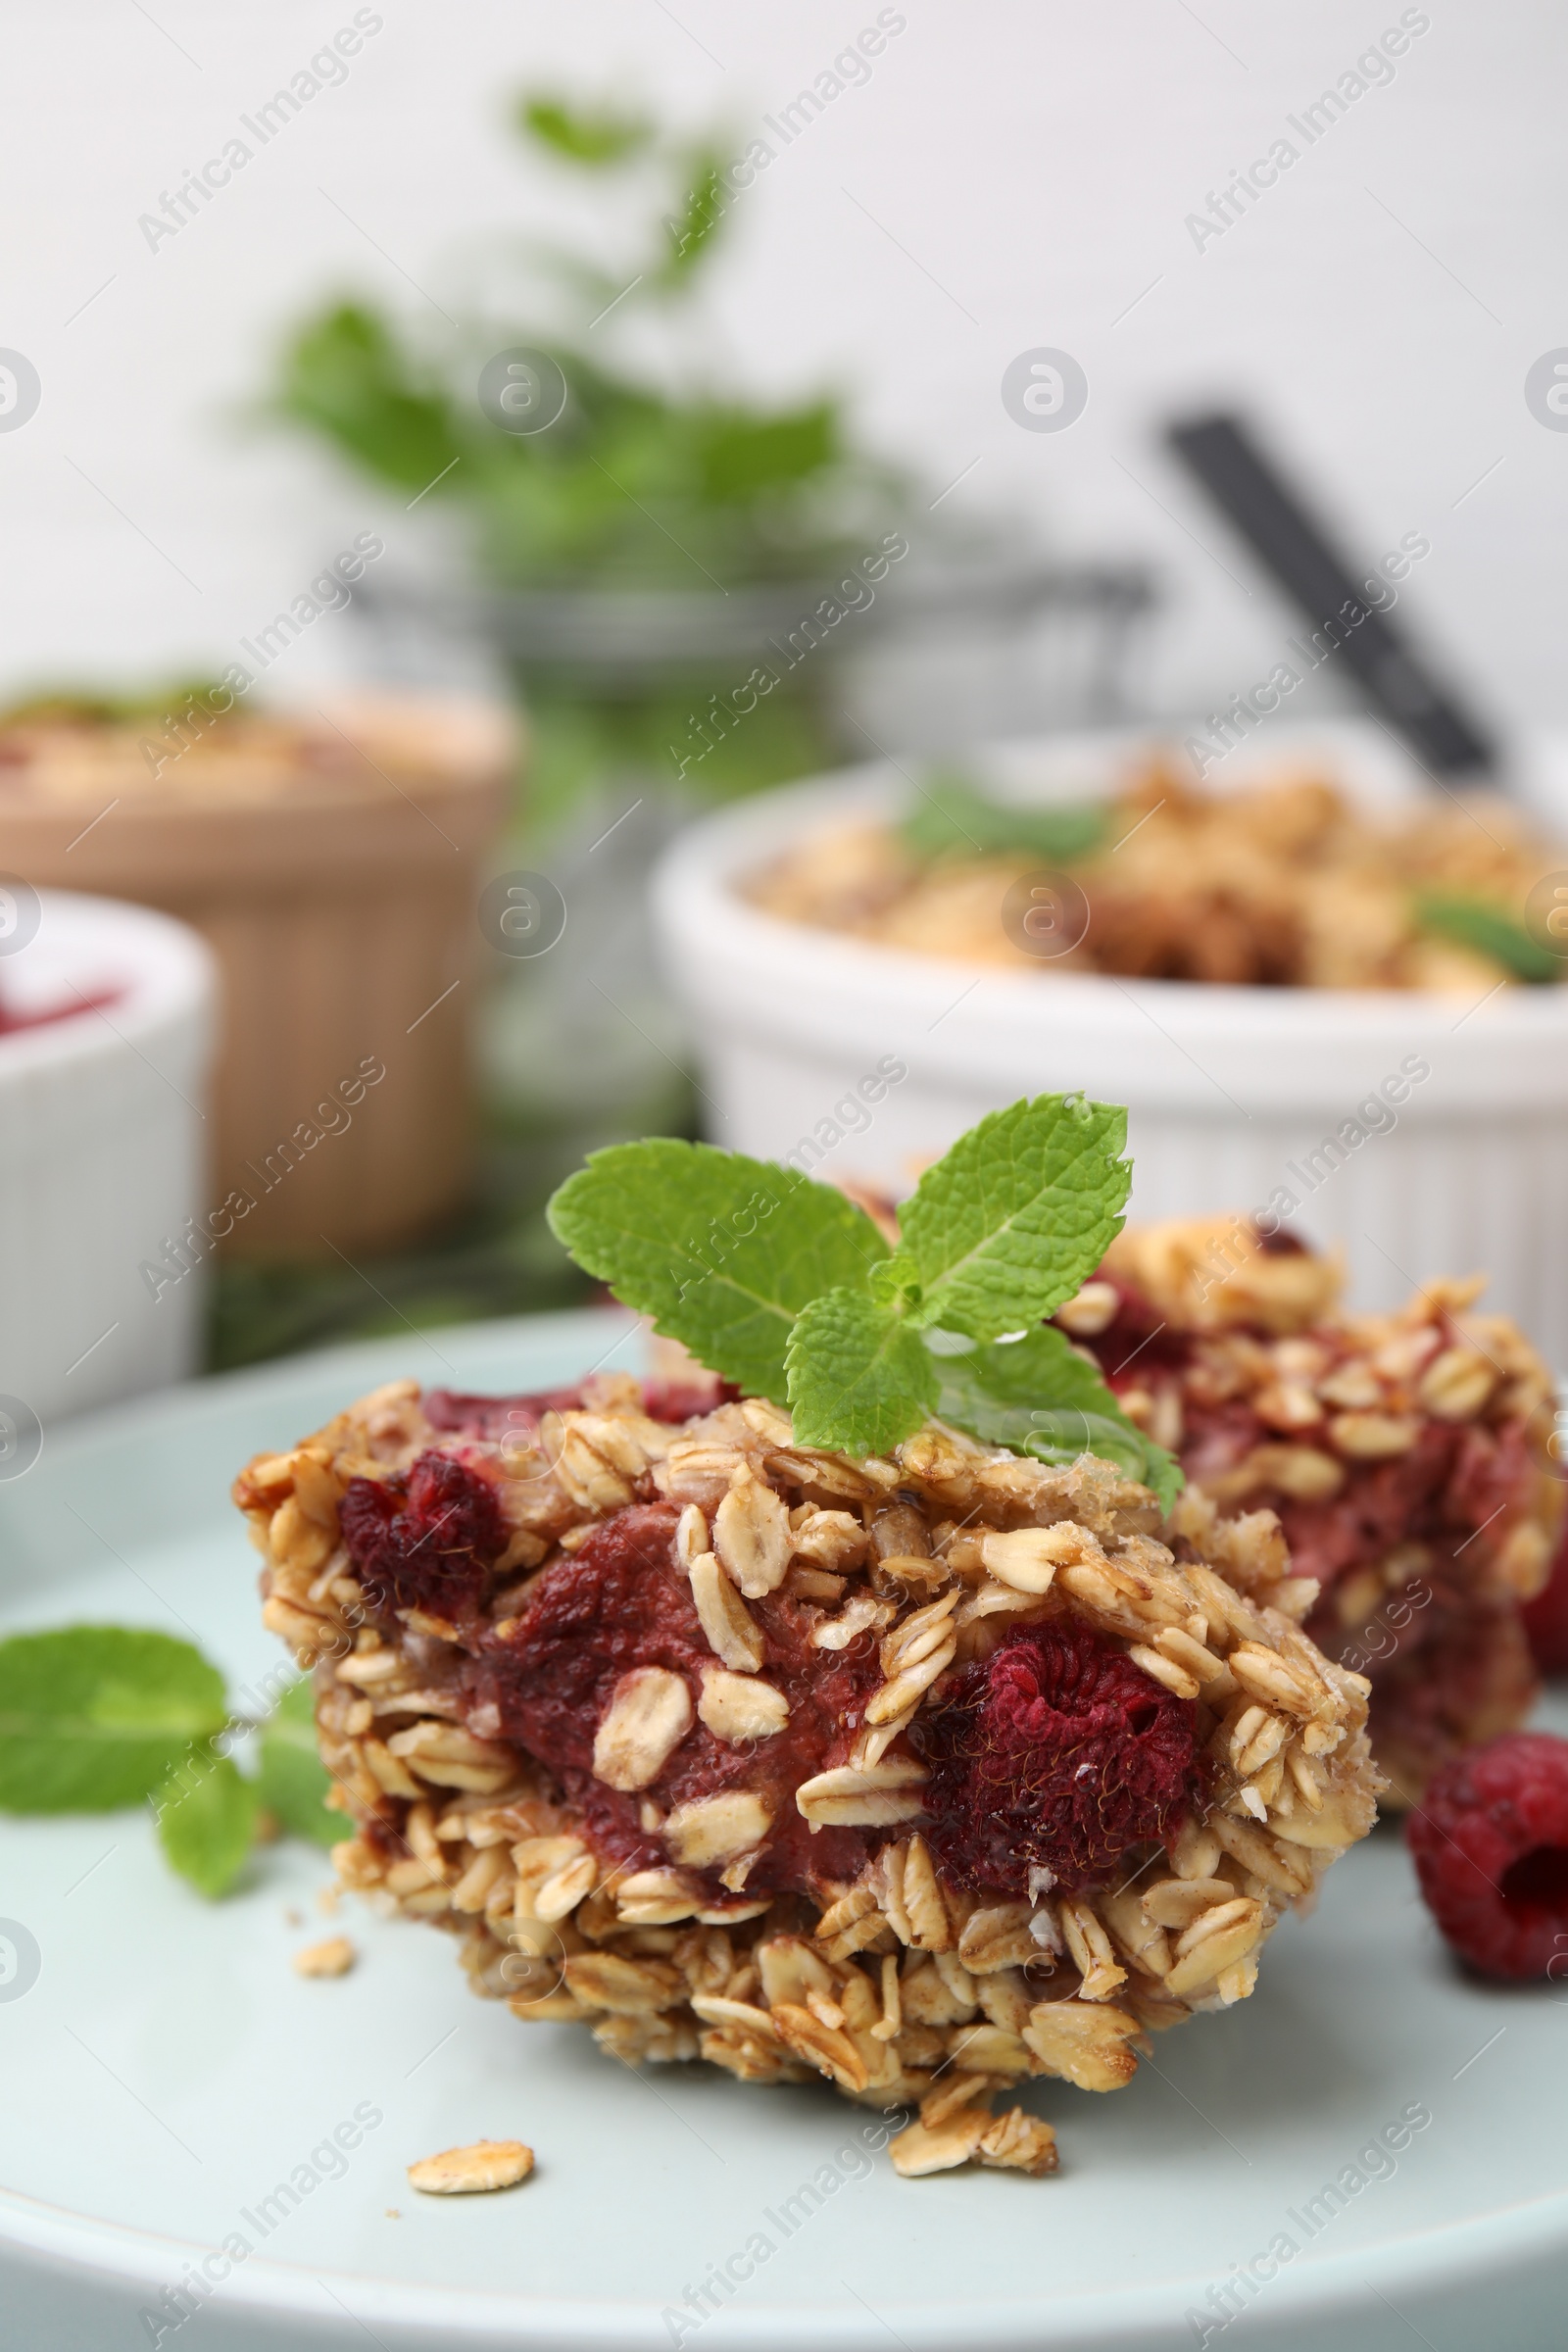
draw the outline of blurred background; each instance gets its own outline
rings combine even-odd
[[[712,803],[854,759],[940,757],[979,738],[1207,713],[1267,671],[1298,620],[1200,497],[1161,439],[1170,417],[1220,406],[1255,416],[1355,556],[1429,540],[1405,610],[1480,710],[1515,728],[1568,718],[1559,661],[1568,444],[1524,393],[1528,371],[1565,339],[1555,269],[1564,164],[1554,113],[1568,26],[1537,0],[1481,13],[1325,3],[1286,17],[1245,0],[1122,0],[1107,12],[1001,0],[981,11],[798,2],[781,22],[722,0],[580,0],[571,12],[397,4],[237,14],[176,0],[88,0],[13,24],[2,161],[13,234],[0,325],[1,696],[21,729],[86,717],[116,748],[40,821],[20,784],[0,785],[0,870],[144,901],[197,922],[218,954],[231,1025],[246,1005],[245,1096],[270,1089],[245,1128],[231,1028],[203,1194],[149,1237],[142,1259],[202,1297],[203,1361],[227,1366],[339,1336],[568,1303],[582,1294],[540,1215],[549,1189],[596,1142],[698,1126],[682,1027],[654,975],[642,884],[674,829]],[[209,1229],[238,1165],[312,1119],[277,1213]],[[1008,370],[1042,350],[1071,363],[1052,395],[1075,413],[1045,430]],[[238,700],[289,719],[224,775],[219,723]],[[379,1056],[384,1077],[362,1075],[354,1163],[319,1091]],[[1352,680],[1331,663],[1293,698],[1294,718],[1356,707]],[[284,1034],[330,1002],[333,1036],[291,1061]],[[377,1193],[392,1159],[417,1179]]]

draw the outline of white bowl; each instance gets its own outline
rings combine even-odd
[[[1316,1245],[1343,1244],[1357,1305],[1391,1306],[1432,1274],[1488,1273],[1488,1303],[1516,1316],[1556,1364],[1568,1366],[1568,987],[1507,989],[1478,1004],[1427,992],[1269,989],[982,968],[803,927],[762,912],[737,895],[735,881],[828,821],[903,808],[913,796],[904,771],[879,763],[764,795],[702,820],[672,847],[655,878],[661,947],[693,1028],[708,1133],[730,1148],[906,1192],[918,1167],[986,1111],[1031,1092],[1076,1090],[1127,1105],[1135,1168],[1130,1214],[1142,1220],[1274,1207]],[[1348,723],[1265,733],[1224,762],[1225,789],[1313,757],[1368,806],[1393,806],[1418,795],[1423,779],[1381,729]],[[988,749],[973,763],[998,792],[1044,802],[1088,798],[1112,789],[1151,739],[1123,733]],[[1559,804],[1546,752],[1533,760],[1530,798],[1544,811]]]
[[[180,1277],[166,1246],[179,1243],[187,1218],[205,1218],[206,1093],[214,1031],[215,980],[212,956],[195,933],[169,917],[114,901],[59,892],[17,893],[13,878],[0,876],[0,987],[9,1010],[24,1013],[112,992],[113,1002],[41,1026],[0,1035],[0,1476],[17,1475],[36,1448],[39,1424],[185,1377],[197,1367],[204,1275],[200,1256],[186,1250],[193,1270]]]

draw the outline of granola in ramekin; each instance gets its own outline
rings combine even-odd
[[[1278,781],[1228,794],[1200,790],[1163,760],[1152,760],[1109,800],[1065,810],[1079,838],[1052,851],[1049,808],[1033,811],[1037,843],[1006,841],[1005,812],[961,788],[950,825],[932,842],[928,817],[942,791],[923,791],[908,822],[859,820],[821,828],[741,882],[748,901],[780,918],[919,953],[1021,970],[1104,972],[1129,977],[1269,986],[1433,989],[1479,995],[1507,980],[1559,981],[1564,968],[1553,944],[1528,926],[1531,891],[1564,861],[1563,852],[1495,801],[1475,815],[1446,802],[1382,820],[1367,815],[1321,773],[1282,771]],[[1052,926],[1044,946],[1007,919],[1008,896],[1044,870],[1068,877],[1081,902],[1078,920]]]
[[[316,1673],[320,1748],[356,1833],[336,1853],[346,1885],[461,1935],[471,1982],[528,2019],[582,2020],[610,2053],[628,2061],[705,2058],[755,2084],[823,2076],[853,2100],[915,2113],[893,2145],[906,2175],[977,2162],[1038,2174],[1055,2169],[1054,2132],[1006,2095],[1036,2076],[1108,2091],[1131,2080],[1150,2034],[1250,1993],[1262,1945],[1285,1911],[1309,1904],[1326,1866],[1372,1826],[1378,1783],[1365,1735],[1367,1680],[1325,1657],[1300,1627],[1313,1599],[1268,1509],[1228,1521],[1191,1490],[1163,1531],[1154,1497],[1103,1460],[1050,1466],[929,1424],[886,1454],[861,1458],[797,1446],[788,1413],[701,1377],[683,1393],[602,1374],[557,1395],[504,1399],[383,1387],[289,1452],[258,1457],[235,1484],[264,1561],[265,1620]]]
[[[1519,1608],[1544,1584],[1562,1513],[1562,1488],[1549,1451],[1555,1392],[1546,1366],[1510,1318],[1476,1311],[1482,1279],[1433,1281],[1393,1314],[1349,1314],[1340,1307],[1340,1264],[1237,1217],[1126,1229],[1112,1245],[1099,1276],[1059,1312],[1057,1323],[1097,1356],[1124,1411],[1179,1456],[1195,1493],[1221,1511],[1277,1513],[1295,1573],[1322,1588],[1305,1629],[1325,1652],[1371,1679],[1370,1737],[1394,1805],[1417,1804],[1430,1775],[1455,1753],[1522,1723],[1538,1691]]]

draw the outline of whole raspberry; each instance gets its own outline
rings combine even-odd
[[[1534,1599],[1525,1604],[1522,1613],[1533,1655],[1542,1672],[1550,1675],[1568,1674],[1568,1532],[1564,1533],[1545,1587]]]
[[[417,1456],[409,1474],[404,1519],[411,1552],[429,1545],[436,1554],[449,1557],[465,1550],[490,1561],[504,1549],[507,1540],[494,1488],[453,1455],[432,1449]]]
[[[467,1614],[477,1603],[488,1567],[505,1548],[507,1538],[493,1488],[454,1456],[432,1449],[418,1455],[405,1482],[381,1483],[361,1478],[351,1480],[341,1505],[341,1532],[371,1606],[421,1606],[450,1620]]]
[[[1132,1845],[1171,1835],[1188,1812],[1197,1779],[1194,1709],[1144,1673],[1121,1649],[1087,1627],[1069,1621],[1018,1631],[987,1658],[962,1667],[953,1677],[944,1702],[917,1715],[908,1736],[928,1767],[926,1838],[948,1878],[970,1890],[1024,1895],[1033,1870],[1050,1871],[1055,1884],[1070,1892],[1107,1875]]]
[[[1568,1740],[1542,1734],[1516,1733],[1504,1736],[1445,1765],[1430,1783],[1423,1806],[1407,1817],[1406,1834],[1424,1897],[1447,1942],[1471,1965],[1489,1977],[1526,1981],[1568,1971]]]

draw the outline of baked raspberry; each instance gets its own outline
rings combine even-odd
[[[680,1423],[709,1413],[724,1402],[738,1401],[743,1392],[736,1386],[695,1366],[690,1374],[677,1380],[645,1380],[642,1385],[644,1408],[651,1418],[667,1423]]]
[[[422,1410],[429,1427],[444,1434],[460,1434],[487,1441],[529,1440],[536,1436],[545,1412],[579,1408],[584,1401],[580,1384],[542,1392],[497,1396],[441,1390],[428,1391],[421,1399]]]
[[[1551,1675],[1568,1674],[1568,1533],[1566,1533],[1555,1557],[1547,1584],[1536,1598],[1524,1605],[1522,1613],[1532,1652],[1542,1672]]]
[[[545,1413],[581,1409],[585,1402],[583,1384],[570,1384],[557,1389],[500,1396],[444,1390],[428,1391],[420,1401],[425,1418],[432,1430],[489,1441],[526,1442],[536,1438]],[[654,1419],[666,1423],[681,1423],[711,1411],[721,1402],[739,1400],[741,1390],[694,1365],[689,1375],[676,1380],[645,1380],[642,1385],[644,1410]]]
[[[1491,1977],[1522,1981],[1546,1977],[1555,1959],[1568,1957],[1568,1740],[1542,1734],[1511,1733],[1451,1761],[1433,1776],[1422,1807],[1407,1816],[1406,1835],[1424,1897],[1447,1942],[1473,1967]]]
[[[689,1585],[674,1566],[671,1542],[679,1513],[666,1502],[625,1508],[594,1531],[576,1555],[556,1562],[531,1584],[521,1614],[484,1639],[485,1693],[497,1705],[502,1733],[556,1771],[590,1772],[596,1729],[617,1679],[632,1668],[654,1666],[688,1675],[695,1687],[702,1663],[711,1657],[692,1601]]]
[[[349,1484],[341,1504],[341,1532],[371,1607],[418,1606],[450,1620],[471,1614],[483,1589],[487,1570],[506,1548],[507,1537],[493,1489],[455,1455],[431,1449],[419,1454],[405,1481],[377,1482],[355,1477]]]
[[[1104,1877],[1133,1845],[1169,1837],[1189,1811],[1198,1778],[1193,1702],[1176,1698],[1102,1636],[1076,1622],[1017,1631],[987,1658],[957,1670],[945,1702],[917,1715],[908,1737],[929,1769],[926,1838],[947,1878],[972,1891],[1026,1895],[1032,1871],[1050,1871],[1054,1883],[1068,1893]]]
[[[871,1848],[860,1830],[832,1827],[812,1833],[794,1802],[799,1786],[844,1756],[880,1674],[874,1642],[865,1634],[837,1652],[811,1644],[815,1614],[779,1592],[751,1604],[763,1643],[761,1679],[788,1702],[784,1729],[762,1740],[728,1742],[697,1719],[646,1790],[634,1795],[609,1788],[592,1771],[595,1735],[625,1673],[654,1665],[685,1679],[695,1710],[715,1661],[671,1544],[678,1512],[665,1501],[625,1507],[597,1527],[575,1554],[553,1562],[531,1583],[517,1616],[484,1632],[464,1677],[471,1705],[505,1737],[551,1769],[581,1812],[596,1848],[632,1870],[669,1864],[671,1853],[641,1819],[644,1796],[662,1813],[741,1788],[762,1799],[771,1822],[766,1851],[746,1880],[750,1893],[855,1879]]]

